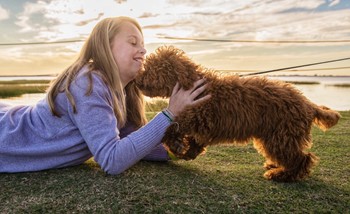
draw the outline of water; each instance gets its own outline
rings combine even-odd
[[[350,76],[339,77],[333,76],[329,76],[325,77],[321,76],[277,76],[275,77],[269,77],[272,79],[279,79],[284,81],[307,82],[317,82],[320,84],[295,84],[294,86],[298,89],[309,99],[313,102],[319,105],[323,105],[329,107],[333,109],[342,111],[343,110],[350,110],[350,87],[338,87],[333,85],[338,84],[350,84]]]
[[[274,76],[268,78],[274,79],[278,79],[286,81],[309,82],[319,82],[319,84],[295,84],[295,87],[299,89],[305,96],[315,103],[319,105],[324,105],[333,109],[342,111],[345,110],[350,110],[350,87],[337,87],[333,84],[350,84],[350,76],[342,77],[334,77],[312,76]],[[10,104],[17,105],[34,105],[36,102],[45,97],[45,94],[26,94],[18,98],[14,98],[0,99],[0,102],[6,102]],[[3,80],[3,77],[0,77],[0,80]],[[19,79],[21,77],[15,77]]]
[[[53,76],[48,76],[42,75],[44,76],[0,76],[0,81],[5,81],[22,80],[51,80],[55,78],[54,74]]]
[[[15,105],[35,105],[37,102],[45,97],[45,94],[43,93],[37,93],[33,94],[25,94],[20,97],[15,97],[3,99],[4,98],[0,98],[0,102],[4,102],[8,104]]]

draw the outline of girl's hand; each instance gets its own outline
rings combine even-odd
[[[172,92],[172,94],[169,100],[169,104],[168,109],[173,115],[175,117],[189,105],[193,105],[206,100],[210,98],[209,94],[196,100],[195,100],[206,88],[206,84],[203,85],[199,87],[198,86],[204,83],[206,79],[201,79],[196,81],[191,89],[187,90],[180,88],[179,83],[176,84]]]

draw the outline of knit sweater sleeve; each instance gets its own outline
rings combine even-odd
[[[150,153],[145,156],[142,160],[149,161],[169,161],[170,159],[168,153],[163,144],[160,144],[154,148]],[[120,128],[120,135],[119,133],[120,138],[123,138],[127,136],[133,132],[137,130],[136,126],[128,122],[127,123],[121,130]]]
[[[91,95],[86,95],[86,90],[88,83],[86,76],[78,78],[71,86],[71,91],[75,100],[78,113],[74,113],[72,107],[69,107],[69,113],[73,123],[77,126],[80,132],[96,161],[107,174],[117,174],[121,173],[146,156],[159,145],[167,127],[171,124],[166,117],[162,114],[157,115],[147,124],[136,131],[121,139],[119,138],[118,122],[115,117],[111,103],[111,98],[108,89],[104,83],[97,75],[93,75],[93,89]]]

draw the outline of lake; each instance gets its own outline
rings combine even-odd
[[[271,79],[279,79],[284,81],[301,82],[317,82],[320,84],[294,84],[294,86],[300,90],[306,97],[315,103],[319,105],[324,105],[333,109],[338,110],[350,110],[350,87],[340,87],[334,85],[341,84],[350,84],[350,76],[336,77],[338,76],[275,76],[277,77],[272,76]]]
[[[337,76],[271,76],[268,78],[275,79],[279,79],[284,81],[301,82],[317,82],[320,84],[295,84],[295,87],[299,89],[305,96],[315,103],[319,105],[324,105],[336,110],[350,110],[350,87],[339,87],[334,84],[350,84],[350,76],[339,77]],[[1,102],[5,102],[16,105],[32,105],[36,103],[40,99],[44,98],[45,94],[26,94],[21,97],[15,98],[0,99]],[[0,77],[0,80],[23,79],[28,79],[27,77]],[[36,77],[36,79],[49,79],[54,77]],[[31,79],[35,78],[33,77],[29,78]]]

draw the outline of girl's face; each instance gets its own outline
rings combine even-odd
[[[129,22],[125,22],[121,24],[119,33],[117,33],[112,42],[111,47],[114,59],[117,64],[119,69],[119,73],[122,83],[124,87],[131,81],[135,78],[138,73],[142,68],[145,53],[146,53],[144,46],[143,36],[136,26]]]

